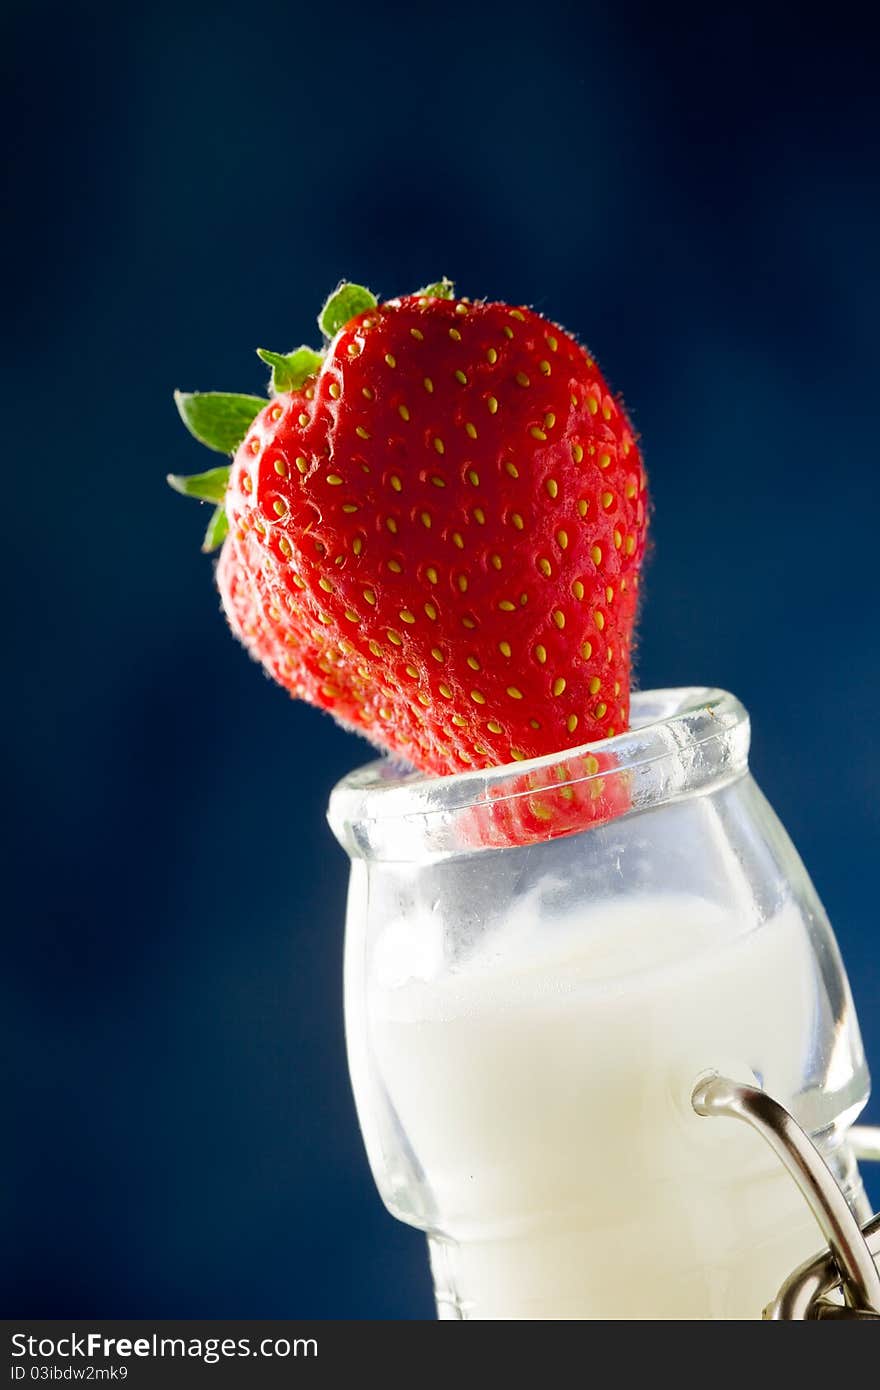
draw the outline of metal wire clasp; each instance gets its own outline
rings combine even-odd
[[[829,1248],[794,1271],[762,1314],[768,1320],[852,1317],[880,1319],[880,1273],[874,1257],[880,1254],[880,1217],[875,1217],[862,1229],[818,1149],[785,1108],[762,1090],[713,1073],[699,1077],[692,1094],[692,1105],[697,1114],[708,1117],[720,1116],[744,1121],[762,1135],[794,1179],[817,1220]],[[853,1127],[848,1136],[858,1158],[880,1157],[880,1134],[868,1127]],[[843,1292],[843,1305],[829,1297],[838,1287]]]

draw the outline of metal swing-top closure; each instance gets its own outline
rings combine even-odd
[[[709,1117],[722,1116],[745,1121],[764,1138],[788,1170],[814,1214],[828,1247],[794,1271],[762,1313],[766,1320],[812,1320],[832,1318],[880,1319],[880,1214],[861,1227],[817,1148],[784,1107],[759,1089],[710,1072],[698,1080],[692,1094],[692,1105],[699,1115]],[[854,1126],[847,1137],[857,1159],[880,1161],[880,1127]],[[833,1296],[842,1293],[843,1302]]]

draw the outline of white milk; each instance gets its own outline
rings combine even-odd
[[[376,946],[369,992],[369,1031],[376,1065],[437,1209],[431,1252],[441,1316],[481,1318],[755,1318],[793,1267],[823,1244],[801,1196],[762,1140],[736,1121],[697,1118],[689,1104],[697,1075],[712,1068],[751,1082],[757,1072],[770,1093],[787,1102],[800,1086],[816,1009],[813,966],[804,926],[794,904],[760,927],[735,920],[702,898],[632,898],[538,928],[527,899],[466,961],[439,972],[440,924],[393,923]]]

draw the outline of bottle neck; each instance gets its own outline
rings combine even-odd
[[[589,830],[621,817],[705,792],[743,775],[747,767],[750,734],[748,716],[742,705],[726,691],[701,687],[635,693],[632,700],[632,727],[620,736],[527,762],[440,778],[423,776],[385,759],[372,763],[345,778],[332,793],[328,816],[332,830],[352,858],[420,863],[437,858],[489,849],[514,848]]]

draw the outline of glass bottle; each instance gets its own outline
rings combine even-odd
[[[730,693],[697,687],[635,694],[630,731],[602,744],[510,767],[432,779],[380,760],[346,778],[332,793],[329,822],[351,858],[345,973],[346,1030],[351,1076],[361,1126],[377,1187],[392,1215],[426,1231],[440,1318],[755,1318],[786,1276],[818,1247],[816,1226],[793,1182],[758,1136],[745,1127],[702,1122],[690,1106],[695,1079],[710,1069],[763,1088],[788,1108],[821,1150],[860,1221],[869,1213],[846,1135],[868,1097],[869,1079],[847,979],[829,923],[796,850],[748,772],[749,716]],[[552,814],[564,799],[595,811],[580,827]]]

